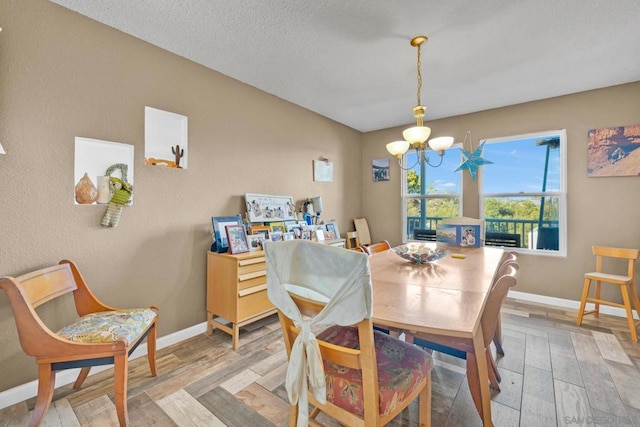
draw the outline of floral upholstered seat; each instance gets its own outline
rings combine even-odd
[[[412,345],[389,336],[378,331],[374,331],[374,340],[378,370],[379,398],[380,415],[385,415],[390,413],[406,399],[429,373],[434,362],[429,355]],[[364,406],[362,391],[362,371],[337,365],[331,362],[324,361],[324,365],[327,393],[327,400],[344,409],[359,416],[363,416]],[[353,327],[332,326],[318,335],[317,339],[337,345],[355,349],[359,349],[358,329]]]
[[[90,343],[104,343],[117,341],[118,339],[125,338],[128,346],[141,335],[147,328],[155,318],[157,314],[153,310],[146,308],[98,312],[89,314],[80,318],[73,323],[60,330],[57,334],[64,338],[75,342]]]

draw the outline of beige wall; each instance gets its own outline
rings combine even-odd
[[[629,84],[434,121],[429,123],[433,136],[451,135],[461,142],[467,130],[471,130],[475,145],[481,139],[515,135],[563,128],[567,130],[568,146],[568,182],[567,187],[568,249],[566,258],[528,255],[522,255],[517,291],[576,300],[580,299],[584,272],[596,267],[591,251],[591,244],[627,247],[640,247],[640,177],[628,177],[586,178],[587,153],[587,131],[594,128],[638,124],[640,116],[640,82]],[[373,241],[387,239],[393,244],[400,243],[402,226],[400,170],[395,160],[391,160],[391,182],[372,182],[370,171],[372,159],[387,156],[385,144],[400,137],[403,127],[364,134],[362,169],[363,212],[367,215]],[[477,186],[466,171],[463,178],[464,215],[474,217],[479,215]],[[602,295],[619,300],[619,290],[607,288]],[[412,113],[408,105],[407,110],[408,117]]]
[[[64,258],[76,261],[94,291],[108,304],[120,307],[158,305],[161,311],[159,334],[164,335],[205,321],[205,282],[206,252],[212,242],[209,232],[210,217],[242,213],[244,192],[290,195],[297,200],[323,195],[325,220],[336,218],[341,230],[348,230],[350,220],[361,212],[361,137],[360,133],[44,0],[2,0],[0,8],[0,140],[8,154],[0,156],[0,275],[16,275],[55,263]],[[106,207],[73,205],[74,136],[83,136],[135,145],[135,206],[125,209],[116,229],[99,226]],[[189,169],[181,171],[144,166],[144,105],[189,116]],[[0,391],[35,378],[35,363],[21,352],[6,294],[0,291]],[[312,161],[322,156],[334,162],[334,183],[313,183]],[[43,307],[50,323],[59,325],[72,315],[67,301],[59,307]]]

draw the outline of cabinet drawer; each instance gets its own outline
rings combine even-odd
[[[274,308],[267,295],[267,289],[240,297],[238,301],[238,320],[241,321],[267,311]]]
[[[266,272],[263,270],[261,275],[260,272],[257,272],[240,277],[238,281],[238,289],[244,289],[259,285],[266,284]]]
[[[241,264],[243,263],[239,263],[238,268],[238,276],[241,276],[259,271],[265,271],[266,269],[266,264],[263,260],[263,262],[256,263],[244,265]]]

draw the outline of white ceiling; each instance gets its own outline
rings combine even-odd
[[[56,3],[260,89],[361,131],[369,131],[412,123],[412,108],[416,103],[416,49],[408,42],[414,35],[425,34],[430,39],[422,48],[423,80],[422,103],[427,106],[426,120],[441,118],[640,80],[640,0],[630,0],[267,0],[51,0]]]

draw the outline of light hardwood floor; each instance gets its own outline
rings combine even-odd
[[[501,392],[492,392],[492,414],[496,426],[600,426],[640,425],[640,344],[632,343],[625,319],[603,316],[598,320],[588,315],[582,328],[575,325],[576,311],[520,302],[508,299],[502,310],[505,356],[497,360],[502,377]],[[158,377],[151,378],[145,357],[130,362],[129,381],[129,415],[132,426],[285,426],[289,414],[284,384],[286,357],[277,318],[273,316],[241,330],[239,350],[232,352],[229,335],[217,331],[212,337],[203,334],[158,352]],[[88,378],[82,390],[73,393],[70,385],[58,389],[43,426],[100,426],[117,425],[113,396],[111,371],[108,370]],[[472,402],[465,376],[464,361],[434,352],[432,420],[434,426],[481,426],[480,421]],[[34,399],[0,410],[0,426],[27,425]],[[417,407],[415,402],[392,422],[391,426],[417,426]],[[331,427],[337,424],[321,415],[319,419]]]

